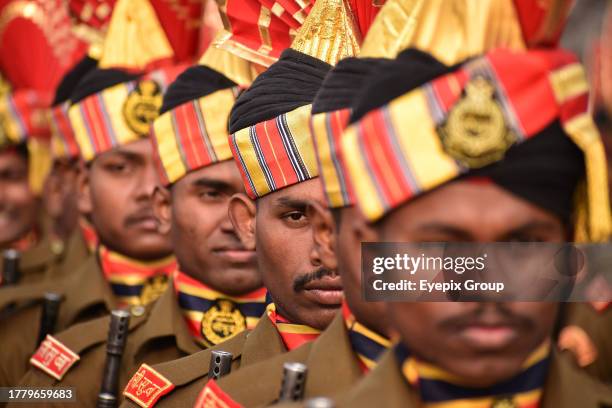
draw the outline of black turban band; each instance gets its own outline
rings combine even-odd
[[[75,104],[91,95],[118,84],[131,81],[139,78],[142,76],[138,74],[129,73],[125,71],[117,69],[102,69],[96,68],[85,75],[78,83],[70,96],[71,103]]]
[[[564,132],[558,120],[554,120],[539,133],[526,141],[511,147],[506,153],[504,159],[480,169],[470,171],[460,178],[477,177],[486,177],[513,194],[526,200],[559,216],[564,222],[569,223],[573,212],[574,195],[578,182],[584,177],[585,169],[584,156],[582,152]],[[364,85],[354,101],[351,122],[357,121],[367,113],[424,84],[457,68],[446,66],[433,57],[418,50],[409,49],[404,51],[391,63],[385,64],[374,70],[363,81]]]
[[[206,66],[199,65],[191,67],[182,72],[168,88],[163,99],[163,104],[160,110],[160,115],[186,102],[197,99],[220,90],[236,86],[236,84],[222,74]]]
[[[86,74],[95,69],[97,65],[97,61],[88,56],[85,56],[72,68],[65,74],[57,87],[52,106],[55,106],[69,100],[71,95],[79,82]]]
[[[350,57],[342,60],[328,73],[315,98],[312,109],[312,114],[326,112],[330,112],[350,107],[363,85],[364,80],[370,72],[382,66],[386,63],[391,63],[392,60],[380,58],[360,58]]]
[[[313,102],[315,96],[322,83],[325,76],[331,68],[329,64],[310,56],[288,48],[281,55],[280,59],[269,67],[266,71],[259,75],[250,87],[240,95],[231,111],[229,129],[231,133],[273,118]]]

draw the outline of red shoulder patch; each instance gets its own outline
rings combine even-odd
[[[34,354],[29,361],[32,365],[38,368],[57,380],[61,380],[65,374],[75,362],[80,359],[79,355],[75,353],[51,335],[47,335],[45,339]]]
[[[234,400],[218,386],[215,380],[209,380],[200,393],[193,408],[242,408],[242,406]]]
[[[175,385],[151,367],[146,364],[142,364],[136,373],[131,378],[123,392],[123,395],[133,401],[140,406],[144,408],[149,408],[155,405],[160,398],[174,389]]]

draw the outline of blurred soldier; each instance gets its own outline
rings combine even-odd
[[[353,234],[368,242],[486,242],[507,241],[530,242],[559,242],[570,240],[600,242],[608,239],[610,228],[603,147],[587,110],[587,86],[585,76],[571,54],[557,50],[514,53],[497,49],[459,66],[448,67],[419,52],[408,49],[397,58],[395,65],[373,73],[363,96],[377,88],[381,100],[374,102],[369,97],[356,101],[352,118],[355,122],[341,139],[341,154],[353,193],[362,216],[352,219]],[[387,307],[390,323],[402,341],[381,359],[377,367],[340,401],[338,406],[435,406],[439,404],[485,405],[489,406],[598,407],[612,403],[610,391],[578,370],[570,359],[553,349],[553,333],[560,307],[554,303],[413,303],[389,302]],[[575,196],[586,214],[576,217]],[[472,103],[479,94],[487,97],[486,105]],[[473,138],[491,141],[485,145],[472,144]],[[384,101],[384,93],[403,95]],[[417,64],[418,58],[430,58],[428,65]],[[397,172],[380,171],[391,165]],[[577,189],[586,178],[587,189]],[[478,116],[477,122],[468,122],[466,118]],[[493,114],[502,119],[501,123],[492,121]],[[534,100],[540,109],[533,112]]]
[[[243,248],[228,217],[228,204],[232,195],[244,191],[241,177],[230,150],[227,127],[230,110],[241,88],[237,84],[249,85],[253,72],[250,64],[222,50],[210,48],[198,65],[187,69],[168,88],[160,113],[153,125],[155,155],[162,183],[155,192],[155,209],[160,221],[160,231],[170,233],[179,266],[172,274],[170,284],[155,305],[132,320],[119,373],[119,385],[122,390],[142,362],[152,364],[182,357],[232,338],[246,329],[252,329],[265,309],[265,293],[255,262],[255,252]],[[20,383],[24,386],[75,386],[79,404],[94,405],[104,375],[101,369],[106,353],[108,318],[102,318],[75,326],[57,335],[56,339],[80,357],[79,363],[58,380],[32,367]],[[130,392],[135,399],[147,393],[133,386]],[[145,363],[139,372],[154,376]],[[244,342],[245,335],[238,340]]]
[[[31,283],[43,280],[50,267],[55,264],[56,257],[53,251],[50,234],[41,214],[40,195],[43,181],[49,168],[49,129],[46,115],[50,97],[45,93],[30,89],[11,92],[0,97],[0,249],[12,248],[22,253],[18,268],[19,276],[18,284]]]
[[[141,75],[155,62],[172,60],[173,52],[151,6],[147,2],[137,8],[129,1],[117,3],[98,69],[88,72],[71,94],[70,121],[85,165],[79,177],[78,211],[91,221],[100,240],[99,248],[77,270],[52,286],[53,291],[63,295],[56,330],[62,330],[75,323],[101,316],[122,305],[137,306],[136,314],[142,313],[142,306],[152,302],[166,289],[168,276],[175,268],[169,236],[158,231],[158,222],[153,213],[152,196],[158,181],[148,134],[150,121],[156,117],[162,102],[162,91],[183,68],[173,66]],[[16,313],[2,323],[15,329],[2,332],[2,345],[0,384],[15,385],[26,370],[28,358],[35,349],[41,309],[35,304]],[[130,54],[119,55],[115,43],[125,43],[126,35],[131,41]],[[124,69],[108,68],[109,60]],[[61,365],[63,371],[55,374],[61,377],[70,365]],[[158,29],[139,31],[139,27],[154,27]],[[58,343],[53,343],[58,350],[65,349]],[[157,45],[150,51],[149,41]],[[72,356],[58,354],[60,359]],[[54,365],[51,360],[44,363]]]

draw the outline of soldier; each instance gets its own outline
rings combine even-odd
[[[53,222],[53,234],[66,243],[63,264],[60,268],[60,274],[70,273],[74,271],[84,259],[89,250],[83,230],[78,230],[80,217],[77,206],[77,181],[80,163],[78,145],[68,117],[68,109],[70,105],[70,95],[80,80],[89,72],[97,67],[97,60],[87,55],[64,76],[57,89],[50,112],[51,146],[53,161],[52,167],[45,183],[44,202],[46,210]]]
[[[175,66],[150,72],[146,77],[132,72],[146,70],[148,65],[160,58],[159,54],[136,53],[132,50],[120,59],[113,44],[126,42],[120,37],[131,34],[120,28],[128,21],[136,27],[148,26],[158,18],[148,3],[137,10],[130,9],[130,1],[117,4],[109,29],[109,34],[98,68],[88,73],[79,83],[71,95],[70,119],[85,166],[79,177],[78,206],[80,213],[91,220],[100,240],[96,253],[91,256],[71,275],[53,284],[52,289],[64,297],[58,316],[57,331],[62,330],[76,323],[99,317],[120,306],[137,306],[133,313],[142,314],[142,307],[156,299],[166,288],[168,276],[176,267],[168,235],[158,232],[158,222],[153,213],[152,195],[158,179],[148,138],[149,124],[161,106],[163,89],[182,69]],[[28,359],[35,350],[41,312],[38,303],[22,309],[3,322],[14,329],[2,332],[2,350],[0,384],[15,385],[26,371]],[[147,39],[156,38],[163,46],[165,34],[158,25],[158,29],[147,33]],[[124,60],[123,70],[107,68],[109,57],[114,64]],[[160,46],[154,51],[171,57],[172,48]],[[151,49],[140,42],[141,50]],[[135,68],[130,72],[125,70],[130,67]]]
[[[487,2],[476,4],[461,2],[466,9],[465,20],[450,12],[440,12],[440,5],[430,1],[417,11],[411,9],[413,2],[389,0],[381,10],[362,45],[360,58],[345,58],[328,74],[313,104],[312,128],[316,143],[319,168],[330,212],[315,203],[311,203],[309,216],[312,220],[315,240],[318,244],[323,264],[330,269],[338,269],[343,281],[345,300],[342,311],[318,339],[302,348],[247,368],[220,380],[215,386],[217,393],[246,406],[270,404],[280,395],[284,367],[285,362],[299,362],[308,366],[308,377],[303,390],[303,398],[338,395],[351,387],[366,373],[375,366],[378,358],[390,344],[386,315],[383,303],[362,301],[360,261],[353,255],[360,252],[361,241],[351,233],[352,220],[357,210],[353,207],[340,159],[336,157],[336,147],[340,142],[340,135],[348,123],[352,98],[361,92],[361,81],[373,69],[380,69],[391,60],[380,58],[366,58],[371,55],[393,57],[397,50],[411,44],[433,49],[447,61],[456,62],[457,59],[483,51],[482,47],[492,45],[484,39],[492,33],[490,28],[478,26],[468,30],[460,29],[475,17],[485,20],[484,15],[512,17],[510,4]],[[499,31],[510,30],[515,36],[501,35],[495,37],[505,46],[523,47],[518,21],[511,19]],[[410,25],[402,19],[414,12],[418,13],[418,26],[407,36],[399,27]],[[411,53],[402,57],[423,64],[432,64],[431,59],[418,54]],[[445,28],[431,37],[427,29],[437,22]],[[465,35],[464,41],[470,47],[458,47],[456,36]],[[260,372],[268,373],[263,379]],[[407,10],[404,15],[397,10]],[[368,97],[376,97],[372,91]]]
[[[341,151],[350,184],[362,216],[353,218],[353,233],[365,241],[418,242],[493,242],[497,241],[558,242],[570,239],[573,231],[576,240],[600,242],[608,239],[610,228],[602,145],[586,108],[586,79],[572,55],[561,50],[516,52],[493,50],[484,56],[455,67],[420,66],[398,57],[396,65],[373,73],[363,95],[374,89],[405,93],[386,102],[363,98],[356,103],[352,120],[356,121],[342,138]],[[389,302],[387,308],[391,326],[398,332],[401,342],[382,358],[375,369],[338,402],[337,406],[357,407],[436,406],[440,404],[462,404],[466,406],[488,406],[597,407],[612,404],[610,391],[581,372],[565,355],[561,355],[551,346],[559,309],[558,303],[413,303]],[[574,218],[576,190],[589,214],[587,218]],[[470,142],[475,138],[491,138],[483,150]],[[586,175],[587,191],[576,189]],[[399,172],[379,172],[386,166],[394,166]],[[472,102],[486,94],[486,105]],[[493,114],[503,119],[493,128]],[[464,119],[477,116],[481,122],[468,122]],[[372,152],[381,147],[381,156]],[[539,108],[534,115],[534,100]],[[384,85],[393,83],[393,91]],[[413,78],[422,75],[417,84]]]
[[[341,305],[342,287],[337,273],[322,266],[313,244],[311,226],[306,214],[306,203],[323,199],[308,122],[310,106],[325,74],[332,66],[319,58],[335,63],[342,56],[354,54],[357,46],[345,8],[329,7],[329,2],[321,2],[320,6],[315,6],[289,49],[237,99],[230,117],[230,145],[245,186],[246,194],[235,194],[230,203],[230,218],[244,246],[256,251],[258,269],[261,273],[271,301],[264,316],[248,336],[241,349],[232,341],[218,345],[215,349],[232,352],[242,368],[292,350],[314,339],[328,325]],[[124,393],[129,399],[124,405],[183,404],[193,403],[208,374],[210,352],[206,351],[172,362],[153,367],[151,371],[166,384],[169,394],[160,399],[144,401],[134,397],[129,384]],[[327,13],[326,23],[339,19],[343,22],[335,38],[319,37],[319,31],[327,33],[331,26],[319,27],[322,14]],[[336,38],[343,38],[334,49],[328,47]],[[141,371],[134,378],[134,385],[143,376]]]
[[[256,268],[254,251],[245,249],[238,238],[228,216],[228,205],[231,195],[245,191],[230,149],[227,128],[229,113],[239,91],[251,82],[252,66],[225,51],[210,47],[198,65],[185,70],[168,88],[158,117],[153,123],[154,153],[162,183],[155,191],[155,210],[160,222],[160,231],[171,235],[179,268],[173,272],[170,283],[155,305],[140,316],[132,318],[118,374],[120,389],[124,388],[132,374],[144,363],[140,371],[152,375],[148,365],[179,358],[230,339],[247,329],[252,329],[265,309],[265,291]],[[19,383],[23,386],[75,386],[79,404],[94,405],[104,374],[101,368],[106,357],[108,317],[74,326],[54,337],[78,356],[80,360],[59,380],[33,367]],[[147,396],[138,387],[130,386],[126,389],[134,399]],[[244,343],[244,335],[237,340]]]
[[[43,280],[49,268],[56,261],[49,232],[41,214],[40,196],[43,180],[48,168],[49,129],[46,114],[50,98],[46,93],[30,89],[24,89],[11,92],[1,96],[0,105],[0,172],[1,176],[0,195],[0,249],[12,248],[21,252],[18,284],[30,283]]]

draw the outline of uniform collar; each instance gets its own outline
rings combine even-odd
[[[132,352],[128,354],[137,357],[142,347],[151,340],[166,337],[173,337],[179,350],[186,354],[191,354],[200,351],[201,347],[197,345],[189,331],[175,297],[175,292],[174,283],[171,281],[166,289],[151,307],[150,313],[148,318],[139,331],[135,333],[131,343]]]
[[[288,319],[277,313],[275,303],[270,303],[266,308],[266,312],[269,319],[276,328],[284,343],[286,348],[290,351],[302,345],[307,342],[315,340],[319,336],[320,331],[305,325],[291,323]]]
[[[362,370],[351,345],[347,330],[342,313],[338,312],[330,324],[312,344],[306,364],[311,372],[317,374],[309,377],[306,386],[308,395],[319,395],[322,390],[329,390],[332,383],[335,390],[339,391],[347,389],[356,383],[358,379],[362,377]],[[329,367],[333,362],[333,369]]]
[[[64,286],[64,293],[66,293],[66,298],[60,307],[60,323],[59,327],[66,327],[73,324],[86,316],[86,312],[92,310],[97,307],[102,308],[109,312],[117,307],[116,302],[108,284],[104,278],[96,255],[90,255],[82,265],[76,270],[74,274],[66,278]]]
[[[546,380],[540,408],[571,408],[575,407],[594,408],[612,404],[612,392],[604,385],[592,379],[583,371],[576,367],[569,355],[563,355],[553,350],[551,357],[551,363]],[[392,348],[382,356],[377,367],[370,372],[351,393],[346,403],[357,407],[374,406],[412,408],[416,408],[422,406],[417,391],[408,385],[401,373],[399,363]]]
[[[238,296],[230,296],[215,290],[183,272],[176,270],[173,274],[173,281],[178,303],[187,325],[192,335],[196,340],[207,347],[223,342],[245,329],[253,329],[265,309],[266,289],[262,287],[249,293]]]
[[[377,361],[384,351],[391,346],[391,341],[379,334],[368,328],[357,320],[351,311],[345,300],[342,305],[342,314],[350,344],[358,359],[363,372],[366,373],[374,367]]]
[[[278,331],[272,321],[268,318],[265,312],[255,327],[248,335],[243,350],[241,360],[241,366],[245,366],[262,361],[288,351]]]
[[[176,261],[173,255],[154,261],[141,261],[133,259],[113,251],[102,245],[98,245],[98,256],[103,273],[120,305],[145,305],[157,299],[167,287],[170,274],[176,269]]]

